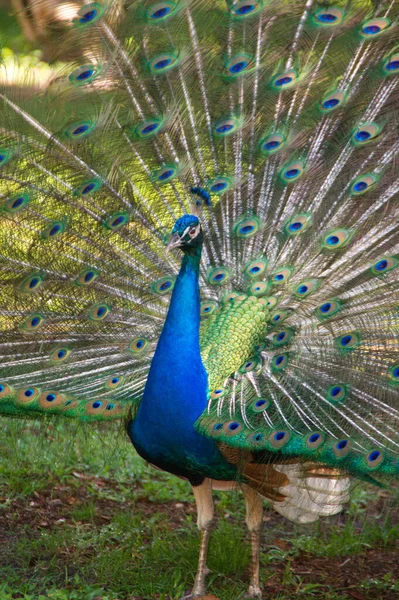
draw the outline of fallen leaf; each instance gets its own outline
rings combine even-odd
[[[279,538],[275,538],[271,543],[271,545],[276,546],[281,549],[286,551],[290,550],[291,546],[288,542]]]
[[[356,600],[365,600],[364,596],[357,592],[353,591],[348,591],[347,593],[353,598]]]

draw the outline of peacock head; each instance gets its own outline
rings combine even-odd
[[[192,251],[201,247],[203,239],[203,235],[199,219],[195,216],[186,214],[181,217],[176,221],[172,231],[172,235],[168,245],[168,250],[178,247],[181,248],[184,253],[189,253]]]

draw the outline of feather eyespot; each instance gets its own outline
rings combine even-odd
[[[250,0],[241,0],[237,1],[229,2],[230,6],[229,10],[233,17],[239,18],[243,18],[250,17],[257,13],[262,7],[262,3],[260,1]]]
[[[311,214],[307,213],[300,213],[295,215],[285,222],[283,229],[286,235],[292,236],[296,236],[301,234],[307,230],[312,224],[312,219]]]
[[[242,53],[238,53],[228,60],[225,66],[225,70],[228,76],[233,77],[237,77],[245,74],[252,70],[254,62],[253,58],[250,54]]]
[[[320,285],[320,281],[313,279],[308,279],[310,280],[305,280],[297,284],[293,287],[293,293],[297,298],[302,299],[307,297],[319,289]]]
[[[350,332],[342,335],[337,338],[337,344],[339,349],[344,352],[349,352],[355,349],[360,344],[361,340],[360,334],[357,332]]]
[[[348,229],[341,228],[332,230],[324,235],[322,239],[322,247],[329,250],[334,250],[345,247],[351,240],[353,236],[353,232]]]
[[[38,291],[43,283],[44,279],[39,273],[34,273],[25,278],[20,285],[19,288],[22,292],[30,293],[34,293]]]
[[[232,437],[238,435],[242,430],[242,425],[240,422],[236,421],[229,421],[224,423],[223,427],[223,431],[226,436]]]
[[[295,333],[293,329],[288,328],[286,329],[281,331],[274,334],[272,340],[273,347],[276,348],[289,344],[291,342],[293,337],[294,337]]]
[[[271,276],[271,280],[274,285],[278,285],[285,284],[289,280],[292,275],[294,270],[293,267],[289,266],[284,266],[272,272]]]
[[[181,60],[181,56],[177,51],[176,53],[170,52],[164,52],[154,57],[149,63],[149,67],[152,73],[157,75],[165,73],[178,66]]]
[[[351,139],[353,144],[357,147],[367,144],[376,139],[380,133],[382,129],[378,124],[370,122],[359,125],[353,133]]]
[[[281,73],[274,77],[271,83],[272,87],[277,90],[283,90],[288,89],[294,86],[297,82],[299,78],[296,70],[292,69],[285,72]]]
[[[339,383],[334,385],[330,386],[327,392],[327,397],[330,402],[334,404],[337,403],[342,403],[347,397],[349,390],[348,386]]]
[[[271,315],[270,319],[272,325],[279,325],[288,317],[290,313],[289,312],[284,310],[279,310],[281,311],[274,311]]]
[[[217,302],[212,300],[208,300],[201,303],[200,308],[200,315],[201,319],[207,318],[216,312],[217,312],[218,308],[218,304]]]
[[[175,283],[175,277],[169,276],[165,276],[152,283],[151,288],[153,292],[157,294],[162,295],[169,293],[173,290]]]
[[[345,12],[341,9],[337,7],[332,6],[323,8],[316,11],[313,16],[314,24],[319,26],[326,27],[334,27],[340,24],[345,16]]]
[[[233,116],[229,116],[216,121],[213,127],[213,131],[217,137],[225,137],[234,133],[239,130],[242,124],[241,120]]]
[[[243,215],[233,224],[233,232],[237,237],[245,239],[251,237],[257,233],[260,229],[261,225],[261,221],[256,215],[252,215],[248,216]]]
[[[260,358],[254,357],[247,361],[240,367],[239,371],[240,373],[244,373],[255,372],[257,375],[261,370],[262,366]]]
[[[83,270],[79,275],[78,275],[74,281],[75,285],[82,286],[86,287],[92,284],[97,278],[99,274],[98,273],[95,269],[91,268]]]
[[[366,174],[356,178],[351,187],[351,194],[357,196],[365,193],[371,190],[375,186],[378,181],[378,176],[371,174]]]
[[[270,310],[274,308],[278,303],[278,298],[274,296],[270,296],[266,298],[266,304],[268,309]]]
[[[112,214],[104,220],[104,224],[107,229],[111,231],[117,231],[129,223],[129,215],[124,212],[118,212]]]
[[[371,271],[373,275],[383,275],[389,272],[394,269],[398,266],[398,259],[394,256],[388,256],[380,258],[372,267]]]
[[[77,17],[73,20],[74,24],[78,27],[85,27],[91,25],[97,21],[102,15],[104,11],[104,7],[99,4],[100,3],[94,2],[81,7],[77,14]]]
[[[67,414],[70,410],[71,411],[77,407],[79,405],[78,404],[77,400],[72,397],[67,397],[64,402],[63,405],[63,409]]]
[[[38,314],[33,314],[26,319],[23,324],[23,328],[28,331],[36,331],[44,322],[44,318],[42,315]]]
[[[66,347],[59,347],[61,348],[56,348],[52,353],[50,359],[55,363],[60,363],[65,361],[71,353],[71,350]]]
[[[4,147],[0,147],[0,167],[2,167],[6,165],[8,163],[12,156],[12,151]]]
[[[278,133],[273,133],[264,138],[260,139],[260,149],[263,154],[268,155],[275,153],[281,150],[284,146],[286,142],[286,138],[282,134]]]
[[[218,437],[222,435],[224,430],[224,423],[220,421],[216,421],[212,418],[206,420],[206,428],[209,434],[213,437]]]
[[[265,434],[260,432],[255,432],[257,433],[252,433],[247,436],[247,442],[252,446],[256,446],[254,447],[261,445],[263,446],[265,442]]]
[[[142,357],[147,355],[150,346],[150,342],[147,338],[143,336],[144,337],[137,337],[131,341],[128,347],[128,351],[137,356]]]
[[[269,400],[262,398],[256,398],[252,403],[251,405],[251,409],[256,413],[262,413],[267,410],[270,406],[270,400]]]
[[[30,200],[30,195],[25,192],[23,193],[19,193],[14,195],[7,199],[4,205],[3,205],[5,210],[10,213],[16,213],[20,211],[26,207]]]
[[[212,399],[217,399],[221,398],[225,395],[227,391],[226,388],[220,387],[218,388],[217,388],[211,392],[210,397]]]
[[[349,454],[352,448],[352,444],[350,440],[346,439],[343,439],[339,441],[335,443],[334,443],[332,448],[336,458],[343,458]]]
[[[99,415],[105,411],[107,403],[102,400],[96,400],[94,401],[88,402],[86,405],[86,413],[91,416]]]
[[[102,185],[102,181],[98,179],[91,179],[86,181],[73,190],[73,194],[76,196],[87,196],[94,193],[99,190]]]
[[[274,431],[270,434],[269,438],[269,442],[272,447],[278,449],[282,448],[284,446],[288,443],[291,438],[291,432],[282,430],[280,431]]]
[[[0,382],[0,400],[11,393],[11,389],[9,385],[3,381],[4,382]]]
[[[124,379],[122,376],[114,375],[110,377],[109,377],[105,384],[105,387],[109,389],[114,389],[118,387],[123,384]]]
[[[110,306],[104,303],[100,303],[93,306],[89,311],[89,318],[92,320],[96,321],[100,321],[104,319],[109,314],[110,310]]]
[[[64,406],[65,399],[63,395],[55,391],[46,391],[39,396],[38,403],[42,409],[47,410],[55,409],[58,411],[60,406],[62,405]]]
[[[85,85],[90,83],[96,79],[100,75],[102,70],[100,65],[87,64],[76,68],[70,73],[69,77],[69,81],[77,85]]]
[[[224,303],[231,303],[231,304],[241,295],[237,292],[232,291],[234,292],[229,292],[224,295],[222,300],[223,300]]]
[[[274,356],[271,362],[271,367],[273,372],[278,372],[284,370],[288,365],[289,360],[288,357],[288,353],[283,353],[285,354],[281,354]]]
[[[230,189],[233,185],[233,181],[231,178],[224,176],[218,176],[209,182],[209,188],[211,193],[216,195],[220,195],[224,193]]]
[[[335,110],[341,106],[342,106],[345,100],[345,92],[341,91],[335,91],[330,93],[323,98],[321,102],[321,112],[328,113]]]
[[[330,299],[332,300],[327,300],[320,305],[316,310],[316,316],[321,320],[329,318],[335,315],[342,309],[342,305],[341,301],[334,299]]]
[[[162,1],[164,2],[159,2],[151,6],[147,11],[147,18],[149,22],[156,23],[163,22],[174,14],[177,8],[177,4],[173,2],[169,1]]]
[[[370,452],[365,456],[365,460],[367,467],[372,470],[377,468],[381,465],[385,458],[384,454],[381,450],[377,450],[375,449]]]
[[[263,275],[268,265],[268,261],[266,257],[259,257],[258,259],[250,261],[246,264],[243,271],[246,276],[250,278],[255,278],[259,277]]]
[[[28,404],[36,401],[39,396],[40,392],[38,388],[34,387],[29,387],[19,390],[17,393],[16,399],[17,403],[22,404]]]
[[[213,285],[222,285],[228,282],[231,278],[232,274],[230,270],[225,267],[220,266],[220,267],[211,268],[208,272],[206,279],[207,279],[208,284]]]
[[[253,283],[249,286],[248,291],[249,294],[257,297],[265,295],[268,292],[269,288],[269,284],[266,282],[262,281],[258,281],[254,283]]]
[[[72,140],[77,140],[85,138],[93,132],[97,124],[93,121],[78,121],[80,122],[75,122],[70,125],[65,129],[64,133],[66,137]]]
[[[66,230],[66,222],[64,221],[56,221],[58,222],[54,222],[47,227],[42,233],[42,237],[45,239],[52,240],[57,238],[63,234]]]
[[[383,66],[383,70],[386,75],[390,75],[397,74],[399,71],[399,53],[393,53],[389,58],[384,61]]]
[[[173,165],[166,165],[152,174],[152,180],[162,185],[167,183],[175,178],[178,174],[178,168]]]
[[[281,171],[280,176],[283,182],[289,184],[287,183],[292,183],[296,181],[303,175],[304,171],[304,163],[301,161],[295,161],[285,165]]]
[[[149,119],[138,124],[135,129],[135,132],[139,138],[145,139],[150,138],[155,135],[159,133],[163,125],[163,122],[161,118],[152,118],[154,119]]]
[[[378,36],[388,29],[391,23],[391,21],[387,18],[374,18],[376,19],[371,19],[364,22],[361,26],[360,32],[362,37],[368,39],[374,38]]]
[[[399,384],[399,364],[397,364],[390,368],[389,373],[390,378],[393,383],[398,384]]]
[[[306,444],[309,449],[315,450],[321,446],[325,441],[325,436],[323,433],[319,432],[313,432],[306,437]]]

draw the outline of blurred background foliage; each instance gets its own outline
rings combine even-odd
[[[35,88],[44,86],[53,75],[61,68],[63,63],[79,59],[76,48],[67,51],[64,46],[59,45],[60,35],[71,21],[78,8],[75,3],[61,0],[0,0],[0,54],[2,65],[6,68],[1,69],[0,83]]]

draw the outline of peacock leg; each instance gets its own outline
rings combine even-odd
[[[206,565],[207,551],[214,515],[214,508],[212,494],[212,485],[210,479],[205,479],[200,486],[192,486],[197,508],[197,524],[200,531],[200,547],[198,568],[192,593],[192,598],[200,597],[206,594],[205,578],[208,571]]]
[[[262,598],[262,592],[259,585],[259,568],[261,527],[263,515],[263,499],[254,489],[246,485],[242,485],[242,490],[244,494],[246,505],[246,523],[251,536],[251,568],[250,583],[248,591],[247,598]]]

